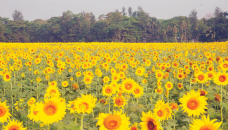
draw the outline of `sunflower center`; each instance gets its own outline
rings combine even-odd
[[[200,81],[204,80],[204,76],[203,75],[199,75],[198,78]]]
[[[49,116],[50,116],[54,115],[57,111],[57,107],[53,104],[46,104],[44,107],[44,113]]]
[[[88,82],[91,80],[88,78],[86,78],[85,81]]]
[[[228,65],[226,64],[224,64],[223,67],[226,68],[228,67]]]
[[[123,99],[121,97],[117,97],[115,100],[115,104],[119,106],[123,105]]]
[[[6,79],[9,79],[9,75],[6,75]]]
[[[15,125],[13,125],[7,130],[19,130],[20,129],[19,126]]]
[[[171,88],[171,85],[169,84],[166,85],[168,86],[166,87]]]
[[[220,83],[221,82],[224,82],[226,79],[227,78],[223,75],[222,74],[219,78]]]
[[[161,74],[158,74],[158,77],[161,77]]]
[[[163,114],[162,110],[159,110],[157,113],[157,114],[160,118]]]
[[[109,94],[112,92],[111,88],[106,88],[105,91],[108,95]]]
[[[79,105],[79,107],[81,110],[85,110],[89,108],[87,103],[83,102],[83,103]]]
[[[197,99],[193,98],[192,98],[190,99],[189,99],[187,103],[187,107],[192,110],[194,110],[198,108],[199,106],[199,101]]]
[[[137,130],[137,127],[133,126],[133,128],[132,126],[130,130]]]
[[[4,116],[6,112],[6,108],[2,106],[0,106],[0,117],[3,117]]]
[[[126,83],[125,86],[126,89],[129,90],[132,88],[132,84],[130,83]]]
[[[208,74],[208,77],[211,78],[214,76],[212,74]]]
[[[140,90],[139,89],[135,89],[134,92],[135,94],[139,94],[140,92]]]
[[[149,119],[147,126],[148,126],[148,130],[157,130],[157,126],[155,125],[152,119],[150,121]]]
[[[136,71],[139,73],[141,73],[141,70]]]
[[[103,123],[106,128],[110,130],[118,129],[121,124],[121,120],[120,116],[116,115],[108,115],[104,120],[104,122]]]
[[[198,130],[212,130],[214,129],[210,127],[212,126],[206,125],[204,126],[203,126]]]
[[[52,90],[48,93],[50,93],[50,95],[55,94],[57,92],[54,90]]]

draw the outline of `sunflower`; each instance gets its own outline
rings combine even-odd
[[[160,96],[163,92],[163,88],[159,87],[156,89],[155,88],[155,92],[159,94]]]
[[[136,84],[133,90],[133,93],[132,93],[136,99],[137,98],[138,98],[142,96],[144,92],[143,86],[142,88],[140,85]]]
[[[120,114],[123,112],[121,111],[114,111],[113,114],[111,114],[99,113],[99,117],[97,117],[98,121],[96,125],[96,126],[99,125],[99,130],[126,130],[128,129],[130,124],[129,117],[125,117],[127,116],[124,114]]]
[[[85,100],[89,99],[91,102],[91,104],[90,104],[93,109],[96,105],[97,98],[91,95],[92,94],[87,95],[83,95],[82,93],[82,99],[86,99]]]
[[[91,113],[93,109],[92,106],[92,102],[90,98],[84,99],[86,98],[77,98],[75,102],[76,111],[78,114],[83,113],[83,114],[87,113]]]
[[[122,110],[126,104],[127,100],[124,100],[126,99],[122,96],[115,96],[114,98],[113,96],[114,107],[119,107],[120,108],[121,106]]]
[[[200,92],[200,96],[204,96],[207,95],[208,92],[202,89],[197,90]]]
[[[183,83],[178,83],[178,87],[177,85],[178,89],[182,89],[183,87]]]
[[[179,107],[178,109],[178,104],[176,103],[170,103],[170,106],[172,110],[177,110],[178,112]]]
[[[166,115],[165,115],[167,120],[170,118],[172,118],[172,111],[171,106],[167,103],[165,104],[164,104],[162,108],[163,108],[166,113]]]
[[[114,94],[116,91],[117,90],[113,87],[107,84],[106,83],[102,89],[102,94],[105,96],[111,97],[113,93]]]
[[[85,85],[86,84],[91,84],[92,80],[92,77],[88,75],[87,74],[84,78]]]
[[[223,85],[224,86],[228,84],[228,74],[226,73],[224,73],[218,72],[213,79],[214,83],[218,85]]]
[[[141,67],[138,67],[136,70],[135,74],[139,76],[143,76],[145,71],[145,68]]]
[[[154,111],[154,115],[161,121],[166,119],[166,114],[167,116],[166,112],[163,107],[158,107],[153,110]]]
[[[10,106],[6,106],[6,101],[2,103],[0,100],[0,122],[3,123],[7,121],[7,119],[9,119],[11,115],[9,112],[9,111],[8,107]]]
[[[28,102],[27,101],[28,106],[32,106],[36,101],[37,100],[33,97],[31,97]]]
[[[200,92],[196,92],[193,90],[191,90],[189,94],[188,92],[187,95],[185,95],[181,98],[178,100],[182,103],[181,104],[180,106],[184,107],[181,109],[189,115],[187,116],[193,116],[191,115],[195,116],[193,117],[198,116],[202,114],[205,113],[205,109],[207,109],[206,104],[207,106],[207,98],[204,96],[200,96]]]
[[[9,73],[5,73],[3,76],[4,81],[9,82],[10,81],[10,77],[11,77]]]
[[[57,86],[57,82],[55,81],[51,81],[53,82],[49,82],[49,86]]]
[[[129,78],[126,78],[122,83],[122,88],[123,88],[125,92],[130,93],[132,93],[133,92],[136,85],[135,81]]]
[[[215,76],[215,72],[211,71],[207,72],[206,74],[208,78],[208,80],[212,80]]]
[[[73,89],[78,89],[79,87],[79,85],[77,83],[73,83],[72,85]]]
[[[103,79],[104,84],[105,83],[108,83],[110,80],[111,79],[107,76],[106,75]]]
[[[155,75],[156,73],[156,77],[159,81],[160,80],[163,78],[163,72],[159,70],[156,70]]]
[[[202,71],[197,72],[199,73],[195,73],[195,79],[196,79],[198,83],[202,83],[202,84],[206,82],[207,82],[208,78],[206,77],[208,77],[205,73],[204,75]]]
[[[129,130],[138,130],[138,123],[136,121],[135,123],[131,125]]]
[[[169,81],[165,84],[165,88],[168,90],[171,90],[173,88],[173,84]]]
[[[32,120],[36,122],[40,120],[39,114],[38,116],[39,110],[38,111],[39,107],[42,107],[42,103],[37,103],[33,105],[32,105],[29,110],[29,114],[26,116],[31,120]]]
[[[67,108],[68,106],[67,110],[68,109],[72,115],[74,112],[75,114],[76,110],[75,104],[76,100],[72,101],[68,101]]]
[[[11,120],[13,121],[8,122],[7,126],[4,126],[4,130],[25,130],[28,128],[23,128],[23,122],[18,122],[20,121]]]
[[[62,84],[63,87],[67,87],[68,86],[68,82],[67,81],[63,81]]]
[[[215,122],[217,119],[210,120],[209,115],[206,117],[204,114],[202,117],[202,120],[198,119],[193,119],[192,124],[190,124],[190,128],[188,129],[193,130],[219,130],[218,128],[221,126],[222,122],[216,122],[215,124]]]
[[[183,73],[177,73],[177,77],[180,81],[181,80],[185,78]]]
[[[44,100],[45,102],[40,106],[37,108],[38,114],[39,118],[40,116],[40,122],[41,120],[44,124],[48,125],[53,123],[56,122],[60,121],[65,116],[66,112],[65,113],[66,107],[66,106],[65,102],[62,102],[60,98],[56,98],[52,97],[53,98],[45,99]]]
[[[141,118],[142,122],[140,122],[141,127],[142,129],[140,130],[162,130],[161,125],[160,127],[160,123],[155,115],[150,111],[149,111],[147,115],[145,112],[142,112],[142,116]]]
[[[60,93],[58,87],[54,86],[49,86],[46,90],[45,98],[46,97],[60,97],[61,94]]]

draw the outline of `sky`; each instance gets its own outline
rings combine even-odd
[[[210,13],[213,14],[216,7],[219,7],[223,11],[228,11],[227,4],[228,6],[228,0],[0,0],[0,17],[4,17],[13,20],[12,15],[14,10],[18,10],[22,12],[24,20],[32,21],[36,19],[41,19],[46,20],[56,16],[62,16],[62,13],[68,10],[72,11],[75,15],[83,11],[87,13],[92,12],[97,19],[101,14],[106,14],[110,12],[114,12],[117,9],[122,12],[122,7],[126,7],[126,12],[128,13],[127,9],[131,6],[133,11],[137,11],[138,7],[140,5],[147,14],[148,12],[151,17],[155,17],[158,19],[169,19],[178,16],[189,16],[190,12],[194,9],[196,9],[198,19],[202,19],[205,15]]]

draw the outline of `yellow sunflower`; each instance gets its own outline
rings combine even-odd
[[[163,92],[163,88],[159,87],[156,89],[155,88],[155,92],[159,94],[160,96]]]
[[[5,127],[4,125],[4,130],[25,130],[28,128],[23,128],[23,122],[20,122],[18,121],[13,120],[9,122],[8,123]]]
[[[28,102],[27,101],[28,106],[32,106],[36,101],[37,100],[33,97],[31,97]]]
[[[193,130],[219,130],[220,125],[221,127],[222,122],[216,122],[215,124],[215,122],[217,119],[210,120],[209,115],[206,117],[204,114],[202,117],[202,120],[198,119],[193,119],[192,124],[190,124],[190,128],[188,129]]]
[[[66,112],[65,113],[66,109],[66,105],[65,102],[61,101],[61,99],[60,98],[56,98],[52,97],[54,98],[44,99],[45,102],[40,106],[39,106],[37,110],[39,111],[38,114],[39,118],[40,116],[40,122],[41,120],[44,124],[48,125],[53,123],[56,122],[60,121],[65,116]]]
[[[195,116],[193,117],[198,116],[205,113],[205,109],[207,109],[206,104],[207,106],[207,98],[204,96],[200,96],[200,91],[196,92],[193,90],[191,90],[189,94],[188,92],[187,95],[185,95],[181,98],[178,100],[182,103],[181,104],[180,106],[184,107],[181,109],[189,115],[187,116],[193,116],[191,115]]]
[[[201,71],[197,73],[195,73],[195,78],[198,83],[202,83],[202,84],[206,82],[207,82],[208,78],[208,76]]]
[[[2,123],[7,122],[7,119],[9,119],[11,115],[9,112],[9,111],[8,107],[10,106],[6,106],[6,101],[2,103],[0,100],[0,122]]]
[[[119,107],[120,108],[121,106],[122,110],[126,104],[127,100],[124,100],[126,99],[122,96],[115,96],[114,98],[113,96],[114,107]]]
[[[84,78],[85,85],[86,84],[91,84],[92,80],[92,77],[88,75],[87,74]]]
[[[141,127],[142,129],[140,130],[162,130],[162,126],[161,128],[160,123],[155,115],[150,111],[146,114],[145,112],[142,112],[142,116],[141,118],[142,122],[140,122]]]
[[[83,113],[83,114],[87,113],[91,113],[93,109],[92,106],[92,102],[90,98],[84,99],[86,98],[77,98],[75,102],[76,111],[78,114]]]
[[[10,77],[11,77],[9,73],[5,73],[3,76],[4,81],[9,82],[10,81]]]
[[[60,93],[58,87],[54,86],[49,86],[46,90],[45,98],[46,97],[60,97],[61,94]]]
[[[111,97],[113,93],[114,95],[116,93],[116,89],[113,87],[107,84],[105,84],[102,89],[102,94],[105,96]]]
[[[228,74],[226,73],[224,73],[218,72],[213,79],[214,83],[218,85],[223,85],[224,86],[228,84]]]
[[[96,126],[98,125],[100,126],[99,130],[126,130],[128,129],[130,124],[129,117],[125,117],[127,116],[124,114],[122,114],[121,115],[122,111],[114,111],[113,114],[111,114],[99,113],[99,117],[97,117],[98,121],[96,125]]]
[[[135,74],[139,76],[143,76],[145,71],[145,68],[141,67],[138,67],[136,70]]]
[[[165,110],[163,109],[165,108],[159,107],[156,108],[152,111],[154,111],[154,115],[160,120],[161,120],[161,121],[166,119],[166,115],[167,115]]]
[[[173,88],[173,84],[169,81],[165,84],[165,88],[168,90],[171,90]]]
[[[138,127],[138,123],[136,121],[135,123],[131,125],[129,130],[139,130]]]
[[[142,96],[144,92],[143,86],[142,88],[140,85],[136,84],[133,90],[133,93],[132,93],[136,99],[137,98],[138,98]]]
[[[29,110],[29,114],[26,116],[31,120],[32,120],[36,122],[40,120],[39,114],[38,116],[39,110],[38,111],[39,107],[42,107],[42,103],[37,103],[33,105],[32,105]]]
[[[163,78],[163,72],[159,70],[156,70],[155,75],[156,73],[156,77],[159,81],[160,80]]]
[[[62,84],[63,87],[67,87],[68,85],[68,81],[63,81]]]
[[[75,114],[76,110],[75,104],[76,100],[72,101],[68,101],[67,108],[68,106],[67,110],[68,109],[72,115],[74,112]]]
[[[122,83],[122,87],[124,91],[128,93],[132,93],[133,92],[136,85],[135,81],[129,78],[126,78]]]
[[[57,82],[55,81],[51,81],[53,82],[49,82],[49,86],[57,86]]]

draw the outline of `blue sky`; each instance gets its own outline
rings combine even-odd
[[[108,12],[112,12],[116,10],[122,11],[122,7],[125,7],[127,12],[128,7],[132,7],[133,11],[136,11],[138,6],[141,6],[145,12],[149,13],[149,15],[158,19],[168,19],[172,18],[176,16],[189,16],[190,12],[194,9],[196,9],[198,18],[199,19],[203,18],[207,13],[213,14],[216,7],[220,7],[224,11],[228,11],[227,4],[228,6],[228,0],[0,0],[0,16],[10,18],[12,21],[12,14],[14,10],[18,10],[22,12],[25,20],[32,21],[36,19],[41,19],[46,20],[52,17],[57,16],[61,16],[64,11],[71,10],[75,14],[77,14],[84,10],[86,12],[93,12],[97,19],[100,14],[107,14]]]

